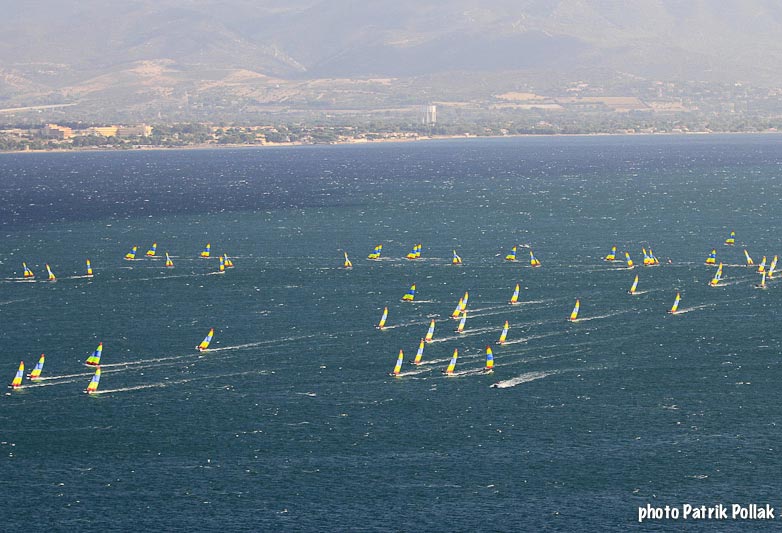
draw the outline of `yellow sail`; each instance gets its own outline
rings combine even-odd
[[[447,376],[452,376],[454,372],[456,363],[458,356],[458,348],[455,348],[451,359],[448,366],[444,372]]]
[[[520,290],[520,284],[517,283],[511,298],[509,302],[510,304],[514,305],[518,303],[519,294]]]
[[[634,268],[634,264],[628,252],[625,252],[625,257],[627,268],[630,269]]]
[[[575,303],[575,305],[571,313],[569,320],[572,321],[578,320],[577,319],[580,307],[580,301],[578,298]]]
[[[629,289],[628,293],[632,295],[636,294],[637,284],[638,286],[639,277],[640,276],[636,275],[633,283],[630,289]]]
[[[610,253],[604,257],[604,261],[615,261],[616,259],[616,252],[617,248],[616,246],[612,246]]]
[[[464,331],[465,326],[467,317],[467,313],[466,310],[462,312],[460,321],[456,330],[457,333],[463,333]]]
[[[749,255],[747,250],[745,248],[744,252],[747,266],[753,266],[754,264],[753,260],[752,259]]]
[[[509,328],[509,322],[506,320],[503,327],[501,334],[497,342],[497,344],[501,345],[505,343]]]
[[[669,313],[673,314],[677,313],[679,305],[681,299],[681,295],[678,291],[674,302],[670,310],[669,309]]]
[[[418,365],[421,364],[425,343],[424,339],[420,339],[419,347],[417,351],[416,356],[412,364]]]
[[[401,367],[403,363],[404,355],[403,350],[400,350],[398,356],[395,366],[391,375],[395,377],[399,377],[400,375]]]
[[[383,313],[379,322],[377,326],[375,327],[378,329],[384,329],[388,315],[388,307],[385,307]]]
[[[349,260],[347,252],[343,252],[344,254],[344,262],[343,267],[347,269],[349,269],[353,267],[352,262]]]

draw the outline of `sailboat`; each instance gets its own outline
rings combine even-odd
[[[632,287],[628,290],[628,294],[635,295],[639,279],[639,275],[636,275],[634,281],[631,286]]]
[[[207,243],[205,246],[204,250],[200,253],[200,257],[203,258],[208,258],[210,257],[211,249],[211,244]]]
[[[382,250],[383,244],[379,244],[374,247],[374,251],[367,256],[368,259],[373,260],[377,260],[380,258]]]
[[[52,271],[49,265],[49,264],[44,265],[46,266],[48,277],[48,281],[54,282],[56,281],[56,277]]]
[[[202,352],[207,350],[213,338],[214,332],[214,328],[210,328],[209,332],[200,344],[196,348],[197,350]]]
[[[678,311],[679,304],[681,300],[681,297],[680,292],[677,292],[675,300],[671,308],[668,312],[668,313],[672,314],[676,314]]]
[[[625,259],[626,265],[628,269],[632,269],[634,268],[634,264],[628,252],[625,252]]]
[[[388,315],[388,307],[385,307],[383,313],[379,322],[376,327],[376,328],[381,330],[384,329]]]
[[[100,366],[97,366],[95,372],[95,373],[91,379],[85,392],[88,394],[92,394],[96,392],[98,388],[100,380],[101,372]]]
[[[432,341],[435,329],[435,321],[436,320],[432,319],[424,340],[427,343],[433,342]]]
[[[754,264],[753,260],[752,259],[749,255],[747,250],[745,248],[744,252],[747,266],[753,266]]]
[[[758,269],[757,271],[758,273],[762,273],[766,271],[766,256],[763,256],[761,263],[758,265]]]
[[[712,286],[716,286],[722,281],[723,275],[723,263],[719,263],[718,268],[713,278],[710,282],[711,287]]]
[[[400,350],[398,356],[395,366],[393,370],[389,375],[393,376],[394,377],[400,377],[401,367],[403,363],[404,357],[404,355],[403,350]]]
[[[343,252],[344,254],[344,259],[343,268],[348,269],[352,269],[353,266],[351,261],[349,260],[347,252]]]
[[[654,264],[654,260],[650,257],[645,248],[642,248],[643,256],[644,256],[643,261],[643,265],[646,266],[650,266]]]
[[[501,345],[505,343],[509,328],[509,322],[506,320],[503,327],[501,334],[496,344]]]
[[[402,301],[412,302],[414,300],[416,289],[416,284],[413,284],[403,296]]]
[[[649,251],[649,256],[651,260],[651,262],[649,266],[655,266],[660,264],[659,260],[654,254],[650,246]]]
[[[467,290],[461,300],[461,304],[460,305],[461,311],[465,311],[466,310],[469,298],[469,293]]]
[[[450,361],[447,367],[443,372],[447,376],[453,376],[458,355],[458,348],[455,348]]]
[[[422,359],[425,343],[424,339],[421,339],[419,345],[415,358],[412,364],[416,365],[420,365]]]
[[[705,261],[705,264],[709,265],[714,264],[716,264],[716,249],[713,249]]]
[[[616,252],[617,248],[616,246],[612,246],[610,253],[604,257],[604,261],[608,261],[611,262],[616,261]]]
[[[730,246],[735,245],[735,231],[731,231],[729,237],[725,240],[724,244]]]
[[[453,250],[452,266],[453,265],[462,265],[462,258],[457,254],[455,250]]]
[[[776,267],[778,259],[778,255],[775,255],[771,262],[771,263],[768,270],[768,278],[773,280],[774,276]]]
[[[155,257],[156,254],[157,244],[155,241],[150,248],[148,250],[145,255],[148,257]]]
[[[11,385],[8,387],[15,389],[21,387],[24,374],[24,363],[25,362],[21,361],[18,369],[15,376],[12,381]]]
[[[124,259],[127,260],[135,260],[136,255],[138,247],[134,245],[129,252],[125,254]]]
[[[581,300],[577,299],[574,307],[569,318],[570,321],[572,322],[577,320],[578,315],[580,307],[580,301]]]
[[[168,268],[174,268],[174,264],[169,255],[167,251],[165,254],[165,267]]]
[[[410,260],[420,259],[421,255],[422,244],[419,243],[414,245],[410,253],[407,254],[406,258]]]
[[[755,288],[762,289],[767,289],[766,280],[767,276],[767,272],[763,272],[761,281],[759,284],[755,285]]]
[[[98,346],[94,352],[89,356],[85,362],[85,365],[92,366],[96,366],[100,364],[100,360],[102,355],[103,348],[103,344],[101,341]]]
[[[458,325],[456,330],[454,331],[460,334],[464,333],[465,323],[466,325],[467,314],[466,310],[462,311],[461,318]]]
[[[530,253],[530,266],[533,267],[539,267],[541,266],[541,262],[536,258],[531,250],[530,249],[529,255]]]
[[[517,261],[516,255],[517,253],[517,246],[514,246],[509,253],[505,256],[505,260],[514,262]]]
[[[483,372],[487,374],[493,372],[494,364],[494,359],[492,350],[490,346],[486,346],[486,363]]]
[[[26,263],[23,262],[23,270],[24,268],[23,277],[26,279],[30,279],[34,278],[34,273],[27,267]]]
[[[234,268],[234,265],[232,261],[227,254],[223,253],[223,259],[225,268]]]
[[[225,273],[225,263],[224,258],[223,256],[219,256],[219,260],[218,273],[223,274]]]
[[[518,301],[520,289],[520,285],[521,284],[517,283],[511,298],[508,304],[515,305],[519,303]]]
[[[93,277],[93,271],[91,265],[90,259],[86,259],[86,276],[89,277]]]
[[[28,378],[32,381],[36,381],[40,379],[40,377],[45,361],[45,355],[42,353],[36,365],[30,374],[28,374]]]
[[[458,303],[451,315],[451,318],[456,319],[458,318],[462,311],[463,298],[460,298]]]

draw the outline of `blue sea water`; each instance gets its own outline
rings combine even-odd
[[[22,358],[29,371],[45,352],[44,380],[0,396],[0,523],[9,530],[320,531],[577,531],[769,529],[774,523],[661,521],[638,525],[639,505],[766,503],[782,508],[782,413],[782,282],[772,279],[766,292],[754,288],[760,277],[744,265],[744,248],[757,261],[782,253],[782,136],[751,136],[530,138],[272,149],[0,155],[0,319],[2,323],[0,370],[10,382]],[[641,248],[651,246],[663,265],[631,271],[602,259],[614,244],[641,263]],[[388,377],[400,348],[410,360],[433,317],[438,325],[419,368],[405,362],[402,378]],[[93,372],[82,362],[101,340],[104,346],[100,395],[82,394]],[[168,271],[160,259],[122,260],[131,246],[138,245],[140,257],[154,241],[177,265]],[[216,276],[217,261],[197,258],[205,243],[233,257],[236,268]],[[456,335],[450,313],[465,290],[470,294],[466,332]],[[707,286],[716,268],[702,264],[712,247],[726,267],[723,286]],[[518,264],[502,260],[513,244],[530,245],[543,267],[529,268],[527,247],[520,247]],[[492,375],[468,372],[483,367],[485,346],[493,345],[496,367]],[[212,326],[216,329],[212,349],[200,354],[193,349]],[[440,374],[455,347],[460,350],[456,377]],[[38,274],[34,283],[20,282],[23,261]],[[506,346],[494,346],[505,319],[511,325]],[[677,290],[682,292],[681,315],[667,315]],[[507,305],[515,283],[522,284],[521,305]],[[424,245],[420,261],[403,259],[418,241]],[[582,302],[579,322],[566,321],[577,297]],[[413,282],[417,287],[415,304],[399,301]],[[389,307],[388,329],[374,328],[385,306]],[[383,261],[364,259],[381,242]],[[92,260],[94,279],[82,277],[86,257]],[[341,269],[343,250],[350,254],[354,269]],[[465,260],[460,268],[449,264],[453,249]],[[639,295],[625,293],[638,273]],[[60,279],[45,282],[46,262]],[[736,247],[721,243],[735,229]]]

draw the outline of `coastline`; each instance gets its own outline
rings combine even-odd
[[[130,147],[98,147],[92,146],[68,148],[56,148],[21,150],[0,150],[0,154],[26,154],[90,152],[156,151],[185,150],[259,149],[264,148],[282,148],[314,146],[367,145],[394,143],[409,143],[437,141],[479,139],[546,138],[616,137],[692,136],[747,135],[776,135],[782,133],[778,131],[744,132],[727,132],[694,131],[690,132],[641,132],[629,133],[625,132],[609,133],[563,133],[545,134],[541,133],[527,134],[487,135],[449,135],[421,136],[413,138],[390,138],[369,140],[365,139],[340,140],[327,143],[314,143],[292,142],[287,143],[237,144],[198,143],[179,146],[167,146],[137,145]]]

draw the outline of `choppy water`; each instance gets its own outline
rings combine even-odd
[[[71,531],[91,529],[385,531],[622,531],[633,526],[640,504],[780,503],[782,282],[772,280],[767,291],[756,290],[757,274],[742,266],[745,247],[756,261],[782,252],[779,206],[782,199],[782,138],[771,136],[476,140],[351,147],[0,156],[0,319],[2,323],[0,366],[9,383],[21,358],[30,370],[41,352],[46,353],[45,380],[0,397],[0,492],[4,527]],[[665,264],[631,272],[601,260],[614,244],[641,262],[640,247],[650,245]],[[401,380],[388,377],[400,348],[411,359],[432,317],[438,325],[420,368],[405,364]],[[82,394],[92,372],[81,363],[100,340],[105,343],[100,396]],[[166,271],[161,260],[122,261],[134,243],[142,254],[153,241],[172,255],[177,268]],[[495,374],[468,373],[483,366],[484,347],[495,342],[506,319],[511,325],[507,346],[494,346]],[[215,276],[216,261],[196,258],[206,242],[233,257],[237,268]],[[449,315],[466,289],[470,296],[466,334],[457,335]],[[715,269],[702,263],[714,247],[726,266],[724,287],[707,286]],[[519,264],[501,259],[514,244],[529,244],[544,266],[529,269],[526,248],[519,248]],[[440,375],[454,347],[461,350],[455,378]],[[215,326],[214,350],[199,355],[193,348]],[[19,283],[22,260],[38,274],[36,283]],[[424,243],[421,261],[402,259],[416,242]],[[506,305],[517,281],[522,284],[521,306]],[[382,262],[364,260],[376,243],[384,243]],[[679,316],[666,314],[678,289],[683,297]],[[398,301],[413,282],[417,284],[416,304]],[[566,322],[576,297],[581,299],[580,322]],[[390,312],[386,331],[373,328],[386,304]],[[93,260],[94,280],[82,279],[84,258]],[[342,250],[349,252],[355,268],[341,270]],[[465,259],[462,268],[449,265],[454,248]],[[60,281],[42,282],[48,262]],[[625,294],[637,272],[640,295]],[[736,231],[737,246],[721,245],[731,229]]]

